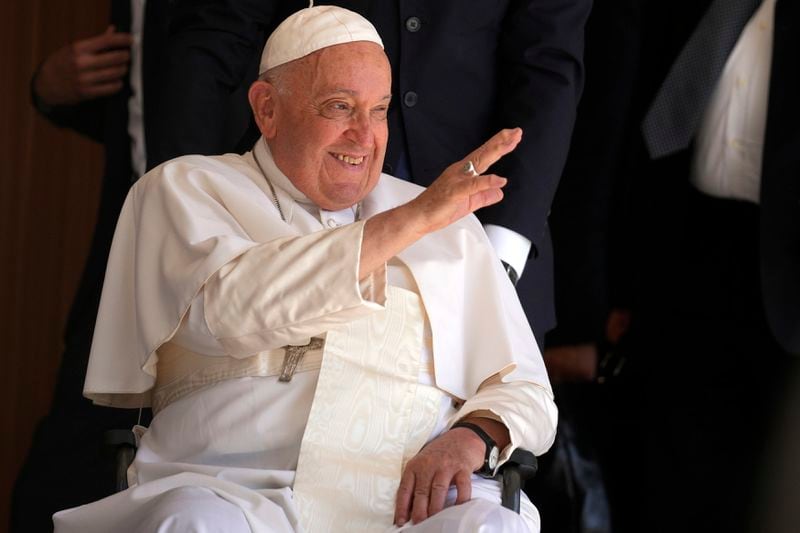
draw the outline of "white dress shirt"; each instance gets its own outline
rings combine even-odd
[[[759,202],[760,184],[772,51],[772,43],[775,0],[764,0],[744,29],[728,59],[701,123],[697,138],[691,178],[693,185],[702,192],[717,197]]]

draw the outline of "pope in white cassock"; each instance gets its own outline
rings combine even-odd
[[[390,68],[375,28],[359,15],[337,7],[313,7],[290,16],[270,37],[263,52],[260,78],[250,88],[249,99],[262,136],[249,154],[212,157],[188,156],[169,161],[144,176],[130,191],[117,227],[103,291],[84,392],[98,404],[130,408],[151,405],[155,415],[150,428],[135,428],[140,446],[129,472],[130,488],[95,503],[57,513],[53,518],[58,532],[125,531],[272,531],[539,531],[539,513],[524,497],[520,516],[500,506],[500,483],[483,476],[492,474],[491,446],[497,444],[501,465],[518,446],[542,454],[554,439],[557,412],[538,347],[509,280],[472,211],[501,200],[505,178],[481,174],[520,142],[521,130],[505,130],[449,168],[427,190],[381,173],[388,134],[386,118],[391,92]]]

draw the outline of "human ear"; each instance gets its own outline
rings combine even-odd
[[[274,137],[276,132],[276,123],[275,119],[276,109],[276,98],[277,92],[275,87],[267,81],[257,80],[250,87],[248,94],[248,99],[257,125],[260,131],[265,138],[270,139]]]

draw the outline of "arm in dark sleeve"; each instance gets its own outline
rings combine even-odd
[[[178,156],[188,154],[216,154],[234,151],[247,129],[250,117],[247,95],[248,84],[255,79],[260,55],[267,36],[279,19],[277,14],[299,2],[280,2],[265,0],[176,0],[171,7],[169,35],[166,52],[163,87],[160,91],[157,118],[157,138],[148,142],[148,167]]]
[[[482,222],[506,227],[530,239],[535,248],[545,234],[548,213],[566,158],[578,103],[583,88],[584,78],[583,64],[584,26],[591,7],[591,0],[519,0],[510,3],[499,44],[497,127],[522,127],[524,132],[522,141],[515,151],[502,159],[491,171],[509,178],[504,201],[486,210],[481,217]]]
[[[51,123],[59,127],[71,129],[97,142],[103,142],[104,130],[104,118],[106,98],[97,98],[73,105],[66,105],[50,106],[41,101],[34,89],[34,84],[39,71],[38,67],[30,80],[30,89],[31,101],[37,112]]]

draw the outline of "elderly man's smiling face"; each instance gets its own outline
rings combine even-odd
[[[251,89],[251,104],[261,131],[268,143],[277,165],[299,190],[320,207],[329,210],[339,210],[356,204],[376,186],[382,168],[388,136],[387,113],[391,92],[391,74],[388,59],[379,45],[369,42],[355,42],[325,48],[297,61],[285,65],[275,85],[263,82],[263,91]]]

